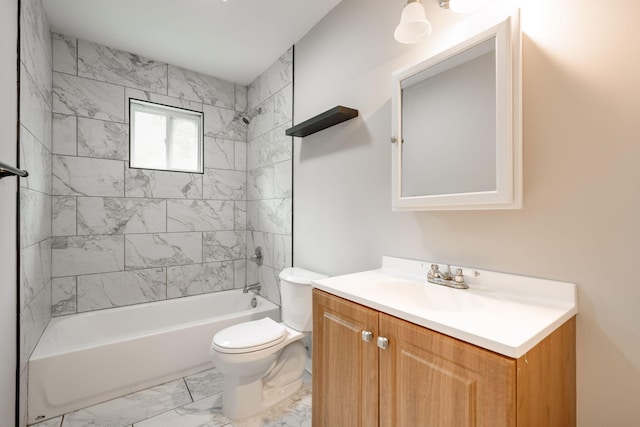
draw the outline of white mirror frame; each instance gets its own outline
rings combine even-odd
[[[518,209],[522,207],[522,143],[521,34],[518,11],[498,24],[447,50],[411,66],[393,73],[392,81],[392,210],[410,211],[415,210],[477,210],[500,209]],[[430,195],[406,197],[402,197],[402,92],[401,85],[402,81],[492,37],[496,38],[496,191]]]

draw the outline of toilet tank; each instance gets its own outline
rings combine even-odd
[[[327,276],[299,268],[294,267],[285,269],[280,273],[281,307],[282,321],[288,326],[300,332],[310,332],[312,329],[312,293],[311,280],[326,278]]]

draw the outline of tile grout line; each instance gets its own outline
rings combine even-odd
[[[191,398],[191,403],[195,402],[191,391],[186,380],[186,377],[183,377],[182,379],[189,394],[190,400]]]

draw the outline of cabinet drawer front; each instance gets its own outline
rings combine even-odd
[[[353,427],[378,426],[378,349],[374,339],[366,341],[367,334],[362,332],[371,332],[372,337],[378,337],[378,312],[328,295],[321,291],[314,290],[313,299],[314,332],[313,337],[313,381],[312,406],[313,426],[324,427],[348,426]]]
[[[389,350],[380,353],[380,426],[399,427],[429,426],[440,427],[457,427],[476,426],[491,427],[514,426],[516,421],[515,360],[494,353],[429,330],[385,314],[380,314],[380,334],[389,339]]]

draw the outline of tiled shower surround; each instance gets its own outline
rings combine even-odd
[[[286,53],[249,88],[132,54],[58,34],[53,34],[52,253],[52,311],[54,316],[193,295],[240,287],[257,276],[255,264],[246,258],[256,242],[263,247],[265,255],[263,293],[271,300],[280,303],[275,275],[291,262],[291,139],[284,136],[284,128],[290,126],[292,106],[292,50]],[[130,97],[204,112],[204,175],[128,168],[128,101]],[[243,123],[242,117],[252,118],[250,125]]]
[[[258,269],[254,262],[247,263],[247,281],[253,283],[259,280],[262,285],[262,293],[271,301],[280,304],[280,294],[277,277],[281,270],[292,265],[292,138],[285,135],[285,130],[292,126],[293,102],[293,49],[290,49],[264,73],[255,80],[248,88],[248,110],[252,119],[248,128],[247,185],[247,202],[248,256],[254,253],[255,247],[261,247],[265,263]]]
[[[40,0],[22,0],[20,4],[20,106],[19,149],[20,167],[29,171],[29,177],[19,179],[20,215],[19,219],[20,237],[20,285],[19,304],[20,340],[19,375],[20,384],[19,407],[19,425],[26,425],[26,406],[28,367],[28,360],[51,316],[51,150],[52,142],[51,119],[51,35]]]

